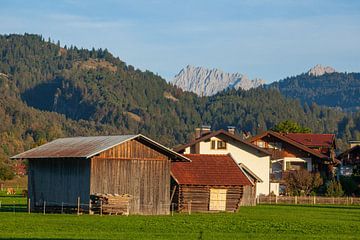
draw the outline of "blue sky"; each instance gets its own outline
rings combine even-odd
[[[360,72],[360,1],[304,0],[191,0],[174,1],[168,0],[127,1],[104,0],[98,1],[86,0],[50,0],[46,1],[34,0],[1,0],[0,15],[0,34],[19,33],[36,33],[64,44],[87,48],[106,48],[125,62],[143,70],[150,70],[169,80],[184,67],[188,64],[210,68],[219,68],[228,72],[238,72],[247,74],[250,78],[259,77],[271,82],[304,72],[316,64],[330,65],[339,71]]]

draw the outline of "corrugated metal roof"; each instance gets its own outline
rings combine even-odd
[[[129,135],[107,136],[81,137],[61,138],[53,141],[19,154],[10,158],[15,159],[26,159],[49,158],[89,158],[113,147],[120,144],[133,139],[140,138],[158,147],[168,154],[172,156],[175,160],[189,161],[187,158],[177,153],[154,141],[140,134],[136,135]]]
[[[200,154],[184,154],[185,157],[189,158],[192,162],[178,162],[172,163],[171,168],[171,174],[178,184],[199,185],[226,186],[253,185],[237,164],[230,155]]]

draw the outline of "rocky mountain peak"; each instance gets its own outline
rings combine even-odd
[[[190,65],[188,65],[183,69],[175,76],[173,80],[173,84],[181,88],[185,91],[193,92],[201,96],[208,96],[216,94],[218,92],[228,88],[242,89],[246,90],[257,87],[264,84],[266,82],[261,79],[256,79],[250,80],[247,76],[240,73],[227,73],[219,69],[209,69],[201,67],[197,67]]]
[[[333,73],[337,71],[333,68],[329,66],[327,66],[325,67],[319,64],[316,65],[308,71],[308,74],[314,76],[319,76],[323,75],[327,73]]]

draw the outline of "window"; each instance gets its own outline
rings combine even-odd
[[[307,170],[307,162],[286,162],[286,170],[299,170],[303,169]]]
[[[280,142],[276,142],[275,145],[275,149],[281,150],[282,148],[282,143]]]
[[[215,149],[216,147],[216,141],[215,140],[211,140],[211,149]]]
[[[226,209],[226,203],[227,189],[210,189],[210,197],[209,210],[218,211],[225,211]]]
[[[222,141],[217,141],[217,149],[226,149],[226,142]]]
[[[261,141],[258,141],[257,144],[258,147],[265,148],[265,142]]]

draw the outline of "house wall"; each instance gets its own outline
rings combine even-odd
[[[130,214],[149,214],[153,215],[158,214],[169,214],[170,210],[170,160],[164,155],[151,148],[143,143],[133,140],[117,146],[102,153],[91,160],[91,178],[90,193],[130,194],[132,197],[130,204]]]
[[[210,194],[210,189],[212,188],[223,189],[227,189],[226,198],[226,211],[230,212],[234,212],[239,208],[241,200],[243,193],[243,186],[205,186],[183,185],[178,186],[178,191],[175,195],[173,199],[173,203],[175,203],[177,207],[176,209],[180,212],[189,212],[189,207],[191,208],[191,212],[209,212]]]
[[[77,206],[77,200],[79,196],[81,203],[89,204],[90,180],[90,163],[88,159],[29,159],[28,182],[28,193],[31,200],[31,207],[42,207],[45,200],[47,207],[54,206],[61,206],[63,201],[64,206]]]
[[[270,173],[270,156],[265,156],[257,150],[247,145],[240,143],[229,138],[224,139],[227,143],[227,149],[211,149],[211,140],[223,140],[217,137],[213,137],[208,141],[200,142],[199,153],[202,154],[226,154],[230,153],[231,155],[237,163],[243,163],[263,181],[262,183],[257,183],[256,190],[256,195],[263,194],[268,195],[270,187],[269,183]],[[190,147],[185,149],[185,153],[190,153]]]

